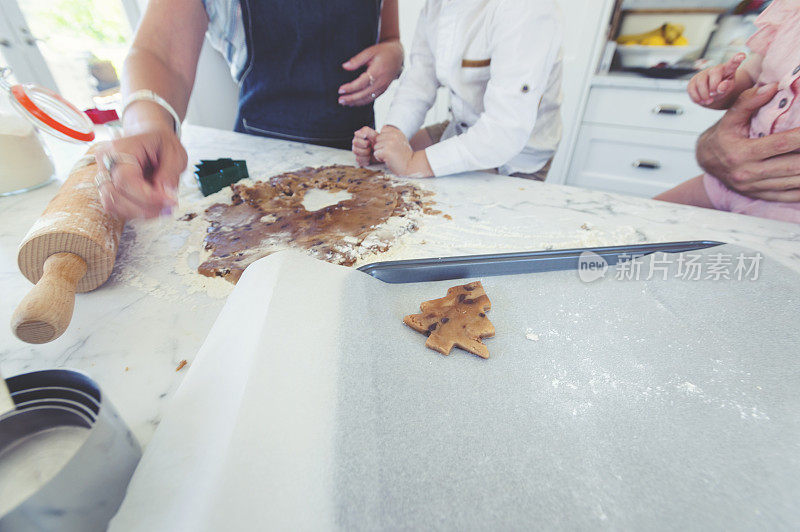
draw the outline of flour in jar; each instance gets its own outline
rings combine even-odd
[[[50,179],[54,172],[53,164],[45,151],[35,130],[31,124],[21,117],[13,115],[3,114],[0,118],[0,175],[0,194],[26,189],[43,183]]]

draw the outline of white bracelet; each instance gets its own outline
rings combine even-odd
[[[160,106],[170,114],[174,121],[174,130],[179,139],[181,138],[181,122],[179,117],[175,110],[167,101],[151,90],[145,89],[134,91],[130,96],[129,96],[125,105],[123,108],[120,119],[124,120],[125,113],[130,106],[132,104],[137,101],[149,101],[155,103]]]

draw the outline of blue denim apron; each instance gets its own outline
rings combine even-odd
[[[373,106],[345,107],[338,104],[338,87],[354,79],[364,70],[352,72],[342,69],[342,63],[378,41],[381,0],[240,0],[246,33],[248,61],[240,87],[239,108],[236,131],[350,150],[353,133],[365,125],[374,127]]]

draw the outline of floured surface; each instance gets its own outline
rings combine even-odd
[[[618,281],[612,277],[586,285],[571,271],[480,279],[491,297],[496,336],[486,340],[493,357],[443,356],[425,348],[401,319],[422,301],[440,295],[453,281],[389,286],[364,275],[292,254],[279,254],[252,265],[232,295],[141,463],[114,531],[190,526],[198,530],[247,529],[268,524],[287,529],[616,529],[683,530],[786,528],[799,521],[800,396],[799,328],[794,310],[800,306],[799,275],[766,259],[758,281]],[[740,249],[727,245],[700,253],[738,253]],[[221,398],[212,392],[220,388],[233,391]],[[234,355],[224,346],[239,345]]]
[[[235,283],[249,264],[274,252],[289,248],[307,250],[312,256],[335,264],[352,265],[362,254],[386,251],[401,233],[417,230],[415,216],[430,210],[431,202],[425,198],[431,195],[408,183],[397,182],[378,172],[362,168],[335,165],[326,167],[304,169],[275,176],[264,182],[232,185],[233,194],[230,204],[214,204],[202,215],[210,224],[204,247],[212,253],[199,268],[200,273],[209,277],[218,276]],[[331,202],[330,196],[339,197],[341,201]]]
[[[442,211],[441,216],[414,211],[403,217],[393,216],[359,246],[356,237],[342,237],[343,248],[356,252],[354,267],[379,261],[486,253],[492,253],[632,244],[648,241],[667,241],[676,236],[669,233],[644,234],[631,225],[612,223],[590,223],[591,217],[579,212],[571,220],[551,207],[534,205],[532,198],[561,202],[542,184],[498,176],[465,175],[450,179],[405,181],[421,190],[435,192],[436,209]],[[226,297],[234,286],[222,277],[206,277],[197,270],[211,255],[204,242],[209,226],[202,213],[215,204],[232,204],[234,194],[230,187],[204,198],[193,181],[185,176],[181,188],[180,207],[172,217],[151,221],[135,220],[128,223],[120,241],[120,248],[112,279],[134,287],[150,295],[172,300],[186,299],[193,294],[208,295],[215,299]],[[238,185],[255,187],[260,181],[245,178]],[[514,198],[507,204],[496,202],[497,197]],[[262,215],[263,223],[271,222],[273,215]],[[155,257],[163,257],[156,268]],[[380,243],[392,241],[388,248]]]

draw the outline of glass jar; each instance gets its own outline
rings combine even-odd
[[[48,184],[54,177],[54,163],[38,132],[44,132],[62,140],[79,143],[91,142],[95,137],[92,123],[84,113],[52,91],[30,84],[12,85],[9,80],[11,70],[0,66],[0,91],[7,93],[11,109],[0,112],[0,196],[22,193]]]

